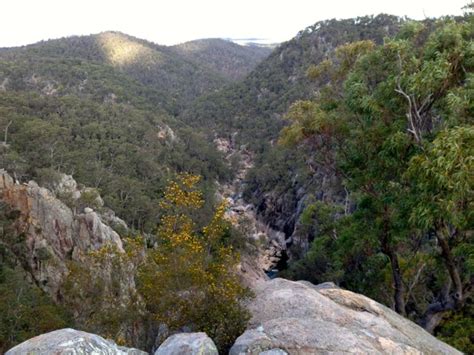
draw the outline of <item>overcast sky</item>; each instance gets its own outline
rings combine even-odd
[[[0,0],[1,9],[0,30],[0,47],[23,45],[43,40],[73,35],[81,35],[110,30],[116,30],[161,44],[173,44],[200,38],[244,38],[253,37],[265,39],[269,42],[282,42],[290,39],[299,31],[320,20],[335,18],[346,18],[370,14],[387,13],[419,19],[450,14],[462,14],[461,9],[469,0],[323,0],[292,0],[288,1],[274,0],[167,0]]]

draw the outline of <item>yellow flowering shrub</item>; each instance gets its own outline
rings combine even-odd
[[[224,217],[226,204],[218,206],[210,223],[202,229],[197,228],[190,215],[204,205],[202,195],[195,186],[200,181],[198,176],[185,174],[179,176],[177,180],[169,183],[160,206],[164,213],[157,233],[158,241],[156,248],[149,250],[145,261],[139,271],[139,292],[143,296],[148,311],[157,323],[166,325],[170,331],[186,328],[195,331],[204,331],[213,339],[221,350],[227,349],[237,337],[244,331],[250,314],[242,305],[242,301],[250,295],[249,291],[241,285],[238,277],[235,273],[235,268],[239,258],[237,253],[223,242],[223,235],[230,226]]]

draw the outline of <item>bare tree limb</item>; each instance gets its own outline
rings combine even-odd
[[[406,296],[406,300],[405,302],[407,303],[411,296],[412,291],[414,287],[415,287],[419,280],[422,272],[426,265],[426,263],[423,263],[419,269],[418,269],[416,274],[408,289]]]
[[[7,145],[8,131],[9,128],[13,121],[9,121],[9,122],[6,126],[4,130],[4,145]]]

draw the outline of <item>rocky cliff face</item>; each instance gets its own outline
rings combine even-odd
[[[90,207],[86,207],[79,211],[74,211],[56,197],[54,193],[47,189],[41,187],[32,181],[26,184],[20,184],[14,181],[5,171],[0,170],[0,198],[12,219],[13,240],[9,240],[9,246],[23,267],[31,276],[35,283],[57,301],[61,298],[60,287],[68,273],[67,261],[82,261],[85,254],[92,250],[96,250],[106,245],[114,246],[118,251],[123,251],[122,242],[117,232],[104,222],[104,218]],[[82,191],[77,189],[77,185],[71,177],[64,176],[57,187],[59,192],[69,191],[68,195],[74,200],[80,199]],[[109,212],[106,216],[108,220],[119,224],[124,223]],[[124,283],[133,286],[133,278],[124,277]]]
[[[301,216],[307,206],[317,201],[327,201],[349,209],[347,197],[348,193],[342,186],[340,179],[332,172],[328,172],[320,166],[313,165],[311,169],[311,178],[302,179],[298,176],[301,172],[293,172],[289,168],[287,174],[292,175],[279,182],[278,191],[261,191],[257,189],[253,191],[246,190],[246,193],[252,195],[251,198],[257,201],[255,209],[258,220],[280,234],[280,244],[290,259],[298,259],[304,256],[309,249],[311,242],[317,233],[313,226],[309,228],[301,223]]]

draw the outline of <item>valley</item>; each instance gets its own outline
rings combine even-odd
[[[197,336],[213,353],[288,354],[355,351],[361,353],[453,353],[473,351],[473,232],[474,81],[473,18],[468,6],[464,16],[418,21],[387,15],[321,21],[300,31],[293,39],[275,46],[240,45],[224,39],[202,39],[166,47],[119,32],[68,37],[0,50],[0,266],[0,353],[20,354],[31,345],[14,346],[42,333],[41,351],[54,351],[56,336],[67,343],[77,330],[94,334],[82,335],[85,348],[98,346],[112,353],[170,353],[194,340],[179,339],[179,333],[205,332],[210,339]]]

